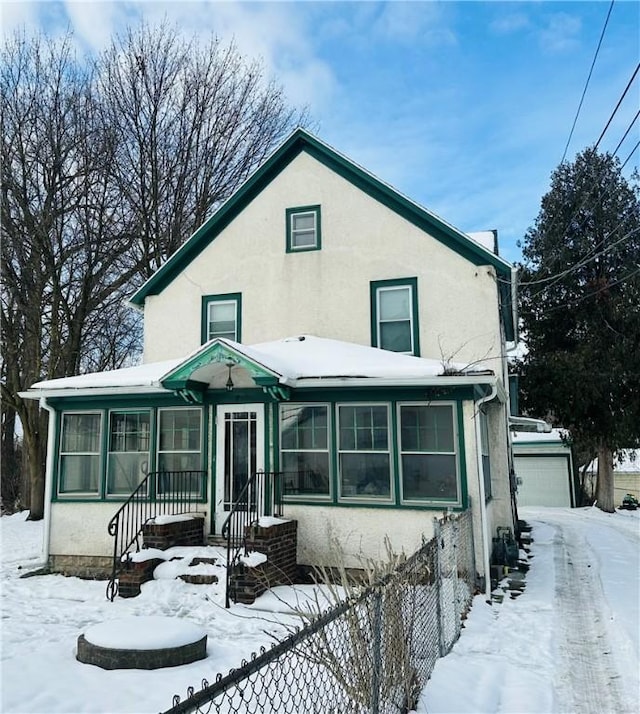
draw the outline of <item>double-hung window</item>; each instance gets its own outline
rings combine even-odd
[[[284,495],[306,497],[328,497],[330,493],[329,422],[329,409],[328,405],[312,404],[284,404],[280,406],[281,444],[281,468],[284,480]]]
[[[109,425],[109,447],[107,463],[107,494],[112,495],[129,495],[135,490],[148,472],[149,468],[151,423],[151,415],[149,410],[142,411],[114,411],[110,413]]]
[[[60,447],[59,488],[59,493],[68,495],[79,494],[90,494],[95,496],[99,495],[99,489],[101,469],[101,458],[100,453],[102,417],[100,413],[63,413],[62,418]]]
[[[314,250],[319,250],[321,247],[321,213],[319,204],[312,206],[308,206],[286,209],[286,252],[298,252]]]
[[[241,293],[236,293],[216,295],[210,295],[202,297],[202,330],[201,339],[203,343],[215,338],[226,338],[237,342],[241,342]]]
[[[418,356],[420,352],[419,345],[418,312],[417,281],[416,277],[396,280],[375,281],[371,283],[371,290],[372,346],[388,350]]]
[[[157,469],[162,472],[158,482],[158,491],[201,492],[203,485],[199,472],[202,468],[202,410],[198,408],[168,408],[158,410],[158,446]]]
[[[387,404],[364,404],[362,405],[338,405],[338,458],[340,497],[345,498],[362,498],[388,500],[392,498],[389,423],[389,409]]]
[[[460,499],[456,444],[455,409],[453,404],[439,404],[408,403],[398,405],[398,413],[402,499],[406,501],[448,501],[458,504]]]

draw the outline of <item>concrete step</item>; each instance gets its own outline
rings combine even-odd
[[[209,534],[207,537],[207,545],[220,547],[225,548],[227,547],[227,540],[222,535],[218,534]]]

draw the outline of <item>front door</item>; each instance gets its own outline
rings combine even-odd
[[[251,474],[264,469],[264,404],[259,404],[217,405],[216,418],[216,467],[214,517],[214,533],[220,533],[223,524],[227,517],[232,506]]]

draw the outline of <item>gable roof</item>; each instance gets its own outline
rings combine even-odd
[[[190,237],[132,296],[129,301],[133,306],[142,307],[148,295],[158,294],[182,272],[242,211],[261,191],[303,151],[367,194],[450,248],[475,265],[493,265],[501,279],[500,289],[503,317],[508,332],[513,319],[511,306],[512,298],[510,285],[512,268],[510,264],[429,210],[419,205],[350,160],[302,128],[297,128],[206,222],[201,225]]]

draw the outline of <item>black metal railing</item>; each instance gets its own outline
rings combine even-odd
[[[281,516],[282,498],[281,473],[259,471],[252,474],[234,502],[221,530],[223,536],[226,540],[227,555],[225,607],[229,608],[233,588],[233,571],[240,561],[242,554],[247,555],[247,527],[257,524],[262,516]]]
[[[118,577],[123,557],[135,547],[136,551],[140,550],[143,526],[152,519],[160,515],[176,515],[192,512],[202,507],[205,496],[205,471],[188,470],[190,471],[158,471],[149,473],[117,511],[108,523],[108,532],[114,539],[112,574],[107,586],[107,596],[112,602],[118,591]]]

